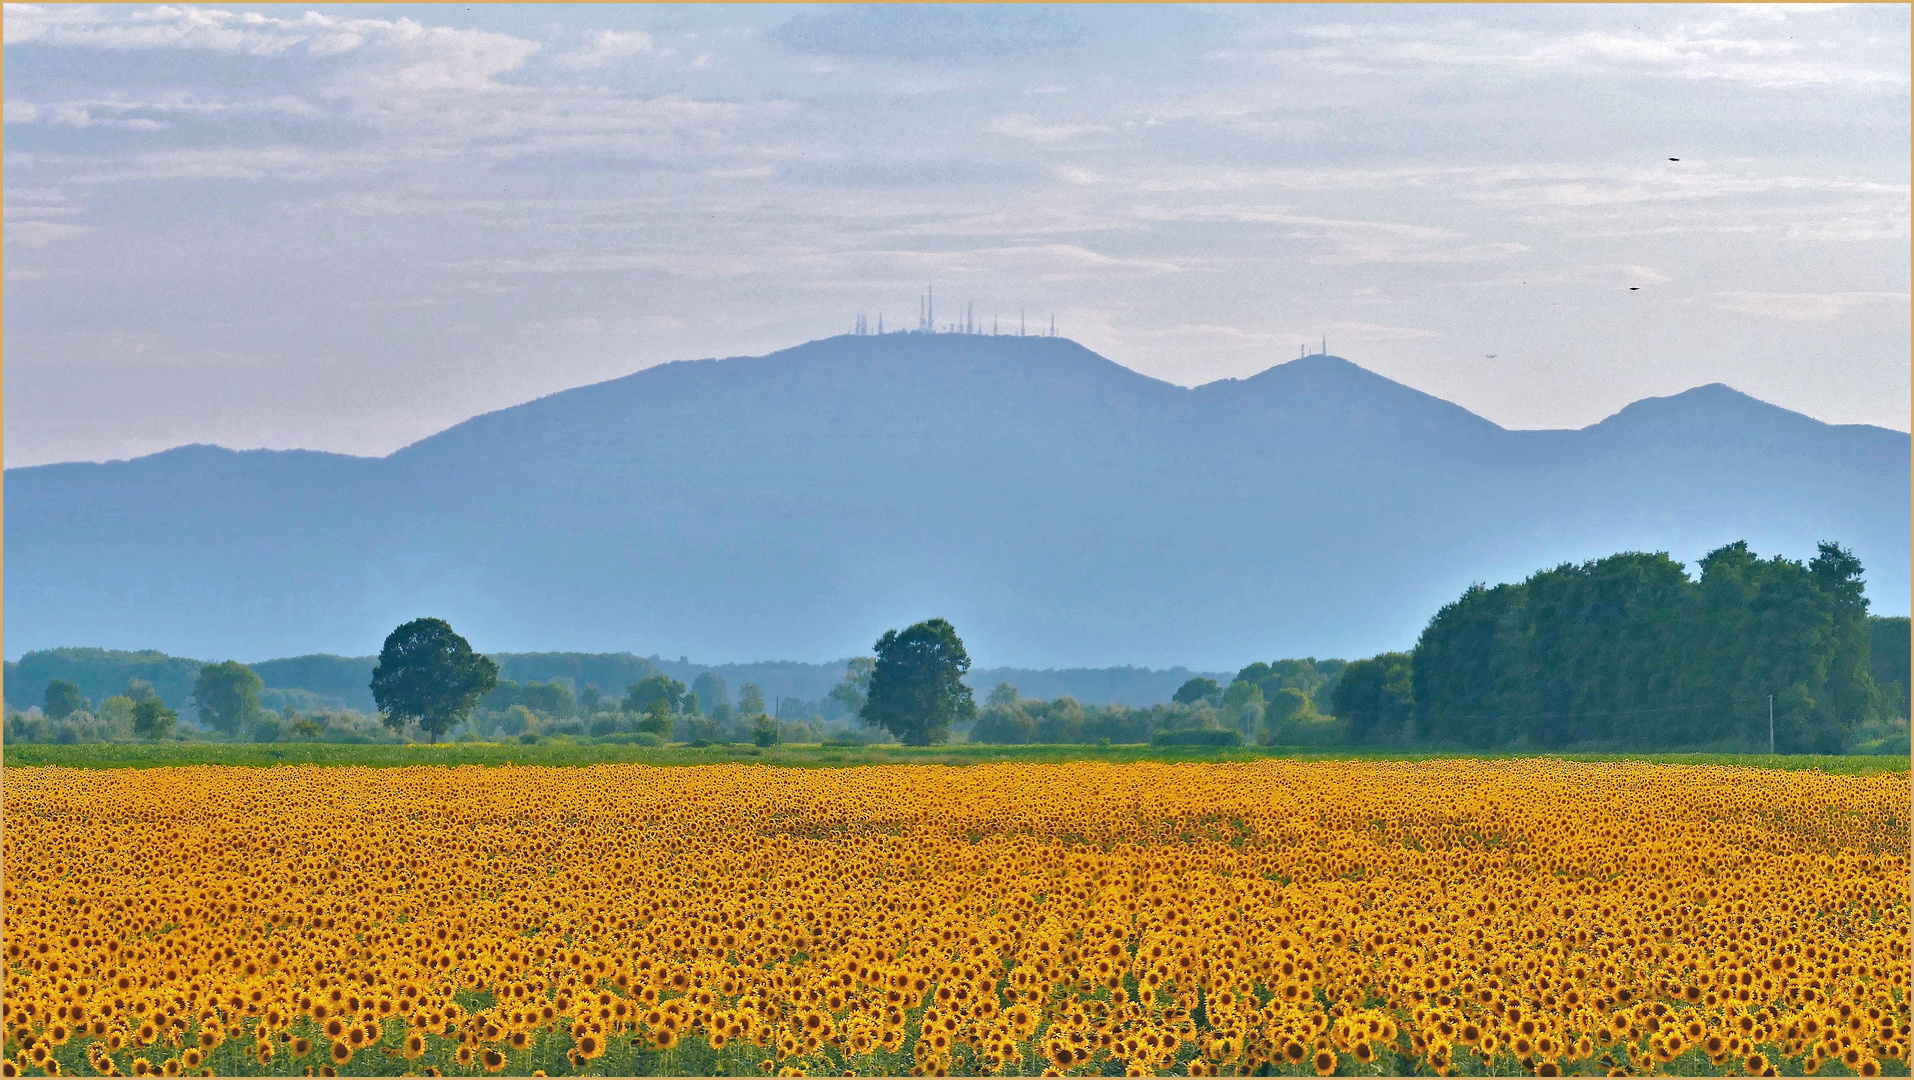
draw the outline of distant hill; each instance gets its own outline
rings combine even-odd
[[[866,653],[883,630],[936,614],[953,620],[979,664],[1056,668],[1131,663],[1227,670],[1277,656],[1359,656],[1411,644],[1431,613],[1475,581],[1511,580],[1558,561],[1647,548],[1691,560],[1718,544],[1745,538],[1762,554],[1812,555],[1815,540],[1839,539],[1862,557],[1878,613],[1906,614],[1909,591],[1909,436],[1882,428],[1827,425],[1715,385],[1637,403],[1581,431],[1512,431],[1333,356],[1315,356],[1190,390],[1145,377],[1064,339],[912,334],[826,339],[762,357],[676,362],[477,417],[380,459],[189,446],[130,461],[50,465],[6,471],[5,631],[10,652],[81,643],[236,658],[374,652],[392,626],[422,614],[442,615],[482,649],[828,658]]]
[[[784,696],[818,705],[843,678],[847,663],[762,662],[711,665],[628,654],[521,653],[492,655],[503,678],[521,682],[561,681],[575,692],[594,684],[609,698],[622,697],[626,688],[659,670],[689,685],[701,674],[711,672],[723,678],[732,704],[742,683],[758,683],[768,700]],[[6,704],[21,710],[41,703],[47,683],[57,677],[79,685],[82,696],[95,703],[124,692],[131,677],[148,681],[168,707],[185,709],[199,671],[210,661],[177,657],[154,651],[118,651],[95,648],[37,650],[5,665]],[[1226,683],[1232,674],[1128,668],[1029,671],[1011,668],[973,669],[968,680],[981,698],[1000,682],[1010,682],[1026,697],[1072,696],[1084,703],[1146,705],[1167,702],[1184,681],[1201,673]],[[264,703],[270,708],[375,710],[369,684],[377,658],[317,654],[255,662],[249,665],[262,678]]]

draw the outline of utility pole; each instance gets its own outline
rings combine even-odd
[[[1775,752],[1773,705],[1773,696],[1771,693],[1768,697],[1768,702],[1770,745],[1770,753],[1772,756]]]

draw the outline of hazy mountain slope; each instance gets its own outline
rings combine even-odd
[[[1804,558],[1822,537],[1851,544],[1866,564],[1877,612],[1904,613],[1908,595],[1908,435],[1873,428],[1829,426],[1716,386],[1638,403],[1583,431],[1515,432],[1334,357],[1312,357],[1193,391],[1144,377],[1062,339],[895,335],[825,339],[763,357],[674,363],[475,418],[382,459],[186,448],[131,462],[8,471],[6,638],[11,653],[66,643],[150,647],[207,656],[372,651],[395,624],[424,613],[446,616],[484,650],[670,651],[718,659],[865,654],[882,630],[937,613],[956,622],[980,665],[1065,666],[1143,663],[1233,670],[1254,658],[1363,654],[1409,644],[1432,612],[1473,580],[1516,579],[1543,565],[1631,548],[1666,549],[1686,560],[1732,538]]]

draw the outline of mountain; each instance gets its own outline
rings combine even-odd
[[[895,334],[828,338],[765,356],[676,362],[477,417],[381,458],[189,446],[130,461],[39,466],[6,471],[5,639],[10,653],[72,643],[236,658],[375,651],[393,625],[425,613],[445,617],[486,651],[558,650],[690,653],[715,660],[864,654],[883,630],[936,614],[954,621],[979,664],[1066,667],[1130,663],[1232,670],[1252,660],[1297,655],[1356,656],[1409,645],[1434,611],[1475,581],[1515,580],[1543,566],[1631,549],[1665,550],[1691,561],[1718,544],[1745,538],[1761,553],[1811,557],[1815,540],[1839,539],[1864,560],[1877,613],[1905,613],[1909,594],[1909,435],[1881,428],[1827,425],[1715,385],[1636,403],[1581,431],[1513,431],[1330,355],[1295,360],[1247,378],[1186,389],[1132,372],[1066,339]]]

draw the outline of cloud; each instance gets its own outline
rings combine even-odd
[[[1721,301],[1714,306],[1720,310],[1770,317],[1795,322],[1813,322],[1828,321],[1841,317],[1851,308],[1876,303],[1896,302],[1904,306],[1910,301],[1910,294],[1905,292],[1861,292],[1787,293],[1732,291],[1718,291],[1713,294]]]
[[[165,5],[123,13],[118,9],[10,4],[5,8],[4,41],[9,46],[28,44],[113,51],[188,49],[249,56],[277,56],[301,46],[314,57],[362,53],[375,64],[366,74],[367,81],[392,89],[411,91],[490,89],[495,76],[516,68],[540,49],[539,43],[491,31],[425,25],[413,19],[338,18],[309,10],[297,18],[277,18],[253,12]]]
[[[818,55],[879,60],[972,61],[1062,50],[1082,42],[1090,33],[1094,18],[1084,10],[1068,5],[877,5],[830,6],[800,13],[773,29],[769,37],[793,49]]]
[[[1373,263],[1429,264],[1482,262],[1505,258],[1529,250],[1524,244],[1510,242],[1462,243],[1468,235],[1448,228],[1407,223],[1341,219],[1298,213],[1291,208],[1233,205],[1141,208],[1138,215],[1150,221],[1215,221],[1295,227],[1283,234],[1288,238],[1326,241],[1333,250],[1313,256],[1311,262],[1330,265]]]
[[[1853,6],[1845,3],[1734,3],[1718,5],[1744,17],[1759,18],[1777,22],[1786,20],[1790,15],[1826,12]]]
[[[1356,322],[1335,322],[1326,327],[1328,337],[1365,342],[1415,340],[1444,336],[1440,331],[1422,328],[1402,327]]]
[[[97,6],[6,4],[4,14],[4,43],[9,46],[28,44],[91,48],[117,51],[180,48],[259,56],[277,55],[308,39],[309,35],[286,30],[286,21],[252,13],[243,14],[213,9],[161,6],[132,12],[121,17]]]
[[[95,231],[93,227],[38,220],[7,222],[3,231],[5,243],[31,247],[39,247],[80,236]]]
[[[988,130],[995,133],[1036,142],[1056,142],[1073,138],[1080,135],[1113,130],[1109,124],[1047,124],[1033,117],[1020,114],[1010,114],[993,118],[988,125]]]
[[[1772,88],[1827,86],[1886,93],[1910,85],[1904,64],[1866,62],[1847,49],[1825,48],[1820,59],[1807,54],[1816,46],[1787,37],[1724,37],[1725,22],[1680,26],[1658,33],[1613,28],[1560,33],[1493,28],[1459,20],[1439,24],[1328,24],[1305,27],[1298,34],[1307,43],[1258,52],[1255,42],[1273,33],[1265,29],[1245,36],[1249,48],[1218,53],[1222,59],[1250,56],[1285,65],[1307,65],[1319,73],[1353,76],[1412,73],[1431,74],[1470,68],[1493,68],[1539,75],[1625,73],[1690,80],[1719,80]]]
[[[652,54],[658,52],[652,36],[642,31],[623,31],[601,30],[588,35],[584,47],[554,57],[554,63],[576,70],[584,70],[602,66],[614,60],[640,55]]]

